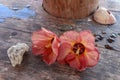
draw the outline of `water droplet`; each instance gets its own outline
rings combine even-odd
[[[106,44],[105,47],[107,49],[113,50],[115,49],[108,44]]]
[[[105,38],[101,35],[95,35],[95,42],[97,42],[103,40]]]
[[[117,34],[114,33],[109,36],[112,38],[117,38]]]
[[[109,38],[106,40],[110,43],[115,42],[115,39],[113,38]]]
[[[102,31],[102,34],[106,34],[106,32],[104,31]]]
[[[11,9],[15,11],[19,10],[20,9],[15,7],[13,8]]]
[[[120,33],[117,34],[120,36]]]
[[[17,35],[17,32],[13,32],[12,31],[11,36],[13,36]]]
[[[25,6],[27,7],[25,8],[30,8],[32,6],[29,4]]]

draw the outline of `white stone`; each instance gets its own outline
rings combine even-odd
[[[17,44],[10,47],[7,51],[8,56],[13,67],[17,66],[15,65],[20,65],[23,59],[23,56],[25,52],[29,51],[29,46],[27,44],[23,43],[17,43]]]

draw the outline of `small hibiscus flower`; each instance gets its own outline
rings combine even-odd
[[[43,59],[43,61],[50,65],[51,64],[55,62],[58,55],[59,40],[57,36],[57,35],[50,31],[45,29],[46,28],[42,28],[41,30],[33,32],[32,37],[32,41],[33,45],[32,46],[32,50],[33,54],[37,55],[41,55]]]
[[[98,61],[99,57],[99,53],[97,49],[94,45],[94,39],[95,41],[94,37],[90,31],[86,30],[82,31],[80,33],[73,31],[69,31],[65,32],[62,36],[60,36],[61,43],[59,49],[59,54],[57,60],[59,63],[63,64],[67,63],[68,64],[72,67],[80,71],[83,70],[85,70],[87,67],[91,67],[96,65]]]

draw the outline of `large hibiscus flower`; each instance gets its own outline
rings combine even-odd
[[[58,55],[59,40],[57,36],[57,35],[50,31],[45,29],[46,28],[42,28],[41,30],[33,32],[32,37],[32,44],[33,42],[32,48],[32,52],[36,55],[41,55],[43,59],[43,61],[47,63],[47,64],[51,64],[55,62]]]
[[[59,63],[63,64],[67,63],[68,64],[72,67],[80,71],[83,70],[85,70],[87,67],[91,67],[96,65],[98,61],[99,57],[99,53],[97,49],[94,45],[94,37],[90,31],[86,30],[82,31],[80,33],[73,31],[69,31],[65,32],[61,37],[60,35],[60,39],[61,43],[59,49],[59,54],[57,60]]]

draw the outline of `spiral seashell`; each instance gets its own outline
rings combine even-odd
[[[98,7],[98,11],[97,9],[93,16],[93,19],[97,22],[101,24],[114,24],[116,21],[116,19],[112,13],[105,8],[101,7],[99,9]]]

